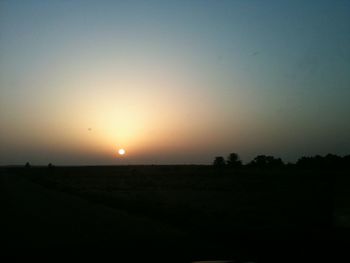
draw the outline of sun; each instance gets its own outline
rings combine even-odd
[[[119,149],[118,151],[119,155],[124,155],[125,154],[125,150],[123,149]]]

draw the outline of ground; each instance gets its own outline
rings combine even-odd
[[[268,244],[275,248],[279,244],[282,249],[289,250],[286,242],[294,240],[324,244],[334,241],[334,231],[339,223],[347,225],[346,208],[346,173],[337,173],[337,178],[342,178],[342,183],[337,185],[336,196],[327,185],[329,174],[306,171],[289,171],[285,170],[269,171],[218,169],[208,166],[129,166],[125,167],[79,167],[31,168],[27,169],[11,168],[1,169],[2,239],[8,248],[50,248],[54,247],[73,248],[119,248],[119,251],[133,250],[153,252],[162,251],[188,261],[206,258],[243,258],[247,260],[261,260],[265,255],[272,256],[272,248],[268,249]],[[306,247],[299,245],[301,250]]]

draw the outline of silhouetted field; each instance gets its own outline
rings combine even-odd
[[[113,166],[110,167],[61,167],[3,168],[4,173],[10,174],[44,187],[50,191],[63,193],[80,198],[89,202],[125,212],[135,218],[146,218],[154,222],[158,222],[184,234],[176,235],[166,234],[160,238],[164,241],[174,238],[184,242],[189,249],[198,249],[197,253],[206,253],[205,249],[215,247],[218,254],[234,246],[241,251],[250,247],[254,244],[267,244],[266,242],[277,242],[294,240],[325,243],[348,239],[347,228],[350,224],[349,190],[350,182],[349,171],[320,171],[290,168],[264,169],[244,168],[240,169],[220,168],[209,166]],[[136,239],[149,234],[140,232]],[[192,246],[195,241],[199,246]]]

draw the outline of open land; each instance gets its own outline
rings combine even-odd
[[[340,243],[349,241],[348,229],[350,222],[349,192],[350,180],[348,171],[321,171],[286,168],[274,169],[234,169],[195,165],[193,166],[143,166],[39,167],[24,168],[20,167],[1,168],[2,240],[6,248],[44,248],[85,249],[90,248],[121,252],[130,251],[146,251],[151,254],[166,252],[174,258],[184,259],[188,262],[197,259],[230,258],[262,262],[266,257],[270,260],[277,248],[293,255],[315,244],[319,256],[327,251],[319,248],[329,248],[330,244]],[[294,241],[294,247],[287,244]]]

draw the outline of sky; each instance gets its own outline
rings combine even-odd
[[[246,163],[259,154],[273,155],[292,162],[301,156],[332,153],[341,155],[350,154],[350,1],[332,0],[306,1],[290,0],[262,1],[256,0],[112,1],[71,0],[31,1],[0,1],[0,165],[30,163],[44,166],[49,162],[59,165],[112,164],[210,164],[215,157],[236,151]],[[126,155],[117,155],[120,148],[125,149]]]

